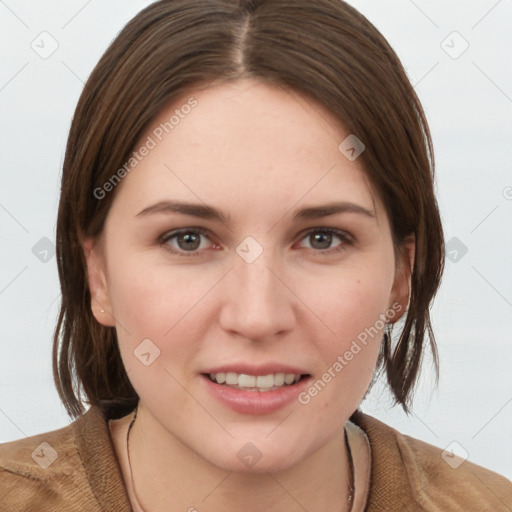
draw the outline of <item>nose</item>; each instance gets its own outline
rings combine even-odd
[[[220,315],[220,324],[223,329],[239,335],[250,340],[261,341],[291,330],[296,321],[297,299],[291,290],[293,287],[287,281],[283,267],[269,252],[265,251],[254,261],[249,263],[236,254],[233,261],[233,268],[226,278],[222,307]]]

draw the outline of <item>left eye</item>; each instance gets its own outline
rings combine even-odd
[[[310,240],[313,249],[319,249],[315,252],[328,253],[337,252],[344,249],[346,245],[352,242],[351,236],[347,233],[340,230],[329,228],[316,228],[308,232],[302,240]],[[333,248],[330,247],[334,238],[337,238],[341,240],[341,244]]]

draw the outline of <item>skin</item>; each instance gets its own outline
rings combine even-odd
[[[360,158],[350,162],[337,148],[350,133],[324,107],[299,94],[251,79],[221,84],[190,92],[164,109],[154,125],[164,121],[192,95],[199,103],[120,183],[100,238],[84,240],[93,311],[99,323],[116,327],[123,363],[140,398],[137,420],[130,436],[130,456],[137,495],[146,510],[255,511],[337,511],[347,498],[348,465],[342,428],[365,394],[374,371],[383,329],[307,404],[296,401],[273,413],[258,416],[236,413],[207,394],[200,372],[207,368],[239,361],[251,363],[279,362],[299,367],[318,380],[350,347],[353,340],[397,303],[405,311],[415,242],[409,240],[397,260],[385,208],[369,183]],[[170,199],[211,205],[232,216],[232,224],[168,212],[136,216],[146,207]],[[374,217],[348,212],[312,220],[293,220],[293,215],[299,208],[346,200],[372,211]],[[159,238],[173,230],[196,227],[206,230],[196,255],[175,237],[164,243]],[[150,339],[161,350],[160,356],[146,367],[133,353],[143,339]],[[254,262],[248,264],[235,250],[248,235],[254,238],[264,251]],[[254,467],[246,469],[236,454],[247,442],[252,442],[263,456]],[[121,421],[114,438],[126,479],[126,427],[131,416]],[[323,246],[314,238],[326,226],[351,234],[348,242],[334,234]],[[185,255],[171,254],[170,248]]]

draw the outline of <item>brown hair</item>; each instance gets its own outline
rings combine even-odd
[[[438,357],[428,309],[440,283],[444,261],[444,242],[439,212],[433,189],[434,161],[431,137],[423,109],[395,52],[374,26],[355,9],[339,0],[161,0],[144,9],[127,24],[103,55],[87,81],[76,108],[66,148],[57,225],[57,261],[63,299],[54,336],[53,357],[54,377],[58,392],[71,418],[84,412],[84,403],[115,408],[123,415],[135,407],[138,397],[126,374],[118,347],[115,328],[101,326],[92,315],[81,236],[99,236],[115,192],[99,200],[94,193],[127,161],[141,135],[165,105],[197,84],[252,77],[297,91],[327,107],[367,147],[361,157],[368,176],[383,202],[390,220],[395,248],[399,248],[407,235],[415,234],[416,250],[411,279],[411,297],[398,341],[393,342],[390,329],[386,329],[377,368],[384,368],[395,401],[407,411],[411,393],[417,380],[426,338],[430,344],[438,377]]]

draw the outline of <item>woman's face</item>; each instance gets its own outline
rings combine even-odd
[[[147,414],[170,439],[217,466],[232,471],[284,469],[307,458],[333,440],[363,398],[373,374],[386,319],[395,321],[403,314],[408,298],[408,270],[395,260],[389,223],[382,204],[371,190],[360,160],[338,146],[350,135],[326,109],[300,95],[250,79],[191,92],[165,109],[140,141],[136,166],[120,181],[100,240],[85,243],[94,314],[101,324],[115,326],[125,368]]]

